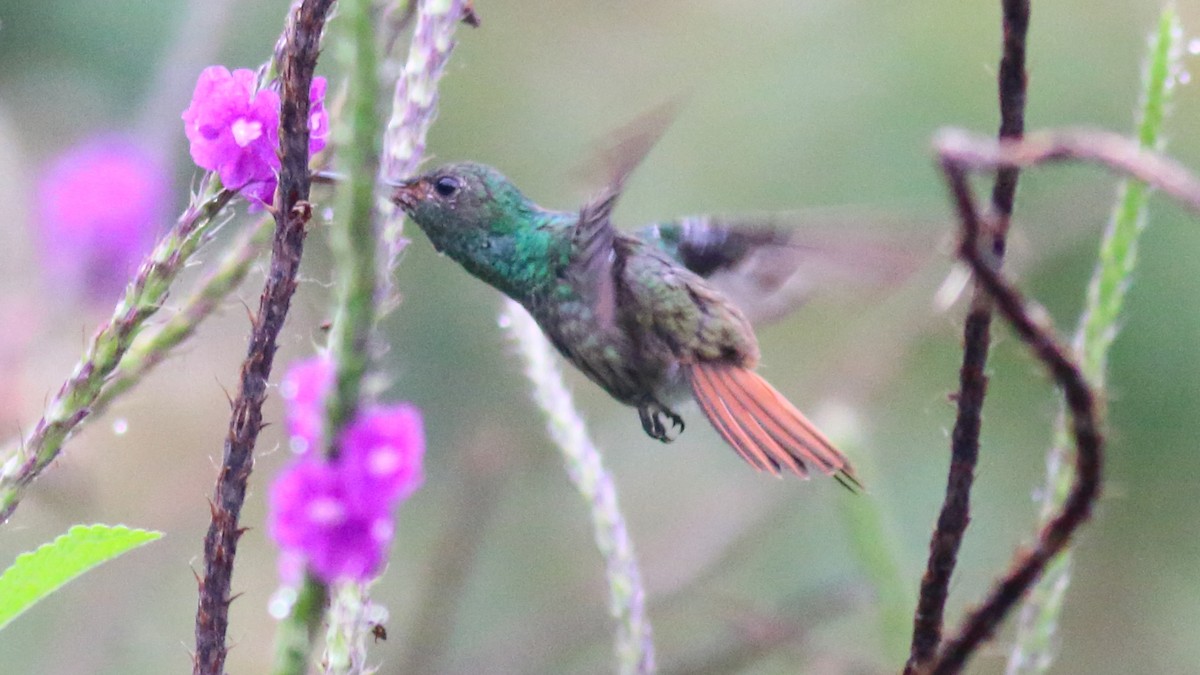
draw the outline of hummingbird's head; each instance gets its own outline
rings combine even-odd
[[[542,209],[528,199],[501,173],[492,167],[471,162],[444,165],[418,177],[394,185],[391,198],[427,235],[437,250],[453,258],[473,274],[515,297],[546,273],[558,241],[555,214]]]
[[[395,185],[391,198],[394,203],[402,208],[434,241],[435,245],[446,243],[444,239],[468,235],[473,231],[511,232],[529,219],[523,217],[536,207],[502,174],[492,167],[472,162],[463,162],[441,166],[423,175]]]

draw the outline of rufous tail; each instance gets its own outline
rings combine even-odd
[[[808,477],[808,462],[852,491],[862,488],[848,461],[816,427],[791,403],[758,374],[748,369],[729,363],[705,362],[689,366],[689,380],[692,391],[704,414],[721,436],[747,462],[756,468],[778,475],[783,467],[804,478]]]

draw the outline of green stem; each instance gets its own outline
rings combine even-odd
[[[334,124],[332,142],[338,149],[337,166],[344,179],[338,189],[335,205],[335,221],[328,230],[333,262],[338,272],[336,309],[330,336],[330,353],[336,368],[336,384],[327,404],[327,446],[331,459],[337,456],[337,436],[353,417],[359,403],[361,385],[370,361],[369,342],[375,319],[375,295],[377,280],[375,213],[373,209],[375,181],[378,170],[378,123],[375,112],[377,93],[376,71],[377,58],[370,0],[343,0],[339,5],[340,39],[333,42],[334,57],[347,74],[347,97],[341,118]]]
[[[335,386],[326,404],[326,455],[335,460],[339,451],[337,439],[359,407],[362,383],[370,363],[370,335],[375,322],[376,255],[373,205],[375,178],[378,172],[377,136],[380,128],[375,116],[377,55],[370,0],[343,0],[339,4],[339,39],[329,41],[335,58],[347,76],[347,96],[341,116],[333,123],[332,144],[338,148],[337,169],[343,177],[335,201],[335,221],[328,229],[334,266],[338,273],[336,306],[330,339],[330,357],[335,366]],[[309,573],[305,579],[302,595],[314,595],[321,601],[297,602],[279,626],[276,672],[291,672],[301,654],[306,662],[327,604],[328,588]],[[331,658],[329,664],[349,662],[340,658]]]
[[[138,383],[150,371],[171,355],[172,350],[192,336],[199,325],[219,307],[222,301],[242,283],[250,268],[270,241],[274,226],[273,218],[261,218],[250,230],[243,232],[217,265],[199,284],[175,315],[156,329],[144,333],[134,342],[103,386],[102,391],[92,407],[92,416],[99,416],[119,397]]]
[[[26,488],[59,454],[66,440],[90,416],[108,378],[118,366],[149,319],[159,310],[171,285],[190,258],[216,227],[216,216],[235,194],[223,189],[214,174],[205,174],[200,192],[180,217],[175,226],[157,245],[144,261],[115,308],[112,317],[93,337],[73,372],[50,402],[33,431],[20,441],[11,443],[3,451],[3,461],[0,465],[0,522],[6,521],[16,509]]]
[[[275,663],[272,672],[276,675],[304,675],[308,673],[309,657],[314,639],[321,622],[326,600],[326,591],[325,586],[309,578],[300,588],[288,620],[282,621],[277,628]]]
[[[1121,324],[1121,313],[1137,261],[1138,240],[1147,223],[1146,206],[1150,189],[1143,183],[1126,179],[1119,186],[1116,204],[1100,245],[1099,259],[1088,287],[1085,305],[1074,341],[1083,374],[1097,390],[1102,390],[1105,383],[1109,353]],[[1049,562],[1042,578],[1022,604],[1013,650],[1006,671],[1011,675],[1047,672],[1054,659],[1057,625],[1070,579],[1071,561],[1069,547]],[[1183,30],[1173,4],[1168,4],[1162,11],[1156,31],[1151,35],[1138,114],[1137,133],[1139,144],[1146,149],[1161,150],[1165,144],[1162,128],[1169,111],[1171,95],[1181,68]],[[1065,456],[1065,449],[1071,446],[1065,415],[1060,412],[1047,458],[1047,471],[1040,516],[1043,525],[1060,509],[1074,479],[1074,468]]]
[[[353,416],[361,396],[361,384],[370,363],[370,332],[381,316],[377,297],[393,304],[390,278],[404,245],[399,221],[387,200],[374,203],[374,179],[379,172],[375,144],[378,129],[375,116],[377,59],[370,3],[363,0],[343,0],[339,17],[347,39],[336,41],[337,57],[350,78],[344,120],[332,129],[344,178],[336,208],[340,223],[331,230],[331,246],[340,276],[339,297],[331,339],[331,355],[337,369],[335,391],[329,400],[326,430],[330,455],[337,456],[336,435]],[[384,141],[385,175],[394,176],[393,169],[410,173],[424,155],[425,137],[436,113],[437,85],[454,44],[452,37],[462,14],[464,0],[422,0],[418,7],[417,25],[404,69],[396,83],[392,114]],[[305,635],[304,654],[311,653],[313,632],[299,630],[319,620],[323,606],[298,604],[280,626],[280,641]],[[381,222],[387,262],[381,275],[376,269],[376,222]],[[351,626],[330,626],[331,635],[345,636],[347,630],[360,632],[367,626],[360,621]],[[366,654],[352,654],[329,659],[330,664],[362,662]],[[365,652],[365,640],[339,638],[337,644]],[[309,576],[304,587],[320,590],[323,598],[329,593]],[[281,659],[291,653],[280,649]]]

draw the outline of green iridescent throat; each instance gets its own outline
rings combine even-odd
[[[545,210],[531,201],[494,169],[474,164],[455,166],[457,175],[464,176],[470,183],[458,201],[450,208],[427,203],[417,206],[414,219],[430,238],[436,248],[461,264],[467,271],[518,301],[525,302],[533,295],[547,291],[555,281],[558,274],[569,262],[573,227],[578,217],[577,213]]]

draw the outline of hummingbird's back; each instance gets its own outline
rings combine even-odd
[[[758,346],[752,330],[744,315],[699,277],[633,236],[619,233],[613,242],[615,311],[610,321],[585,300],[586,293],[573,285],[571,274],[564,274],[547,296],[526,305],[553,344],[570,361],[615,398],[628,405],[640,406],[652,401],[665,405],[688,396],[688,388],[679,365],[703,361],[718,361],[751,368],[758,360]]]

